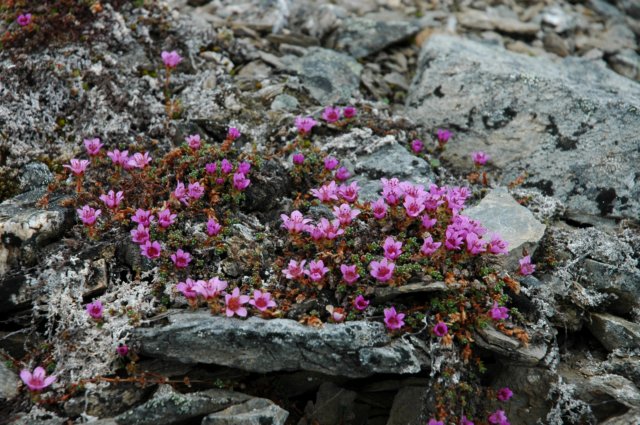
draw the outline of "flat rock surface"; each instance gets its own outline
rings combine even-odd
[[[405,339],[390,339],[382,323],[352,321],[341,325],[326,324],[320,328],[308,327],[291,320],[281,319],[264,320],[256,317],[242,320],[213,316],[206,311],[176,313],[170,316],[170,325],[137,330],[134,338],[140,346],[141,354],[188,363],[218,364],[254,372],[261,372],[305,370],[350,377],[363,377],[379,373],[417,373],[423,366],[423,355]]]
[[[591,313],[591,322],[587,322],[587,326],[593,335],[609,350],[613,350],[617,348],[622,349],[634,349],[640,347],[640,325],[636,323],[630,322],[619,317],[604,313]]]
[[[450,36],[435,35],[423,45],[419,66],[407,99],[407,113],[428,128],[447,127],[454,130],[454,138],[448,144],[445,156],[456,168],[471,170],[470,153],[483,149],[493,157],[492,165],[501,172],[499,181],[505,184],[526,174],[524,185],[538,187],[547,195],[553,195],[566,202],[568,209],[587,215],[637,217],[640,210],[640,189],[637,165],[640,159],[640,85],[595,63],[575,58],[567,58],[557,63],[543,58],[534,58],[512,53],[498,47]]]

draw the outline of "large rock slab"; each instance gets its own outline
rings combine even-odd
[[[203,425],[284,425],[289,413],[269,400],[260,398],[253,398],[244,403],[235,405],[216,413],[211,414],[204,418],[201,423]]]
[[[376,20],[364,18],[349,18],[344,21],[342,26],[337,32],[337,38],[334,47],[339,50],[343,50],[357,58],[362,58],[381,50],[390,45],[405,39],[420,30],[420,26],[417,22],[388,20]]]
[[[475,150],[484,150],[493,157],[492,164],[501,172],[497,179],[504,185],[526,172],[525,186],[533,186],[566,202],[567,208],[588,221],[589,217],[606,216],[638,217],[640,210],[640,190],[638,168],[640,157],[640,85],[616,74],[600,64],[574,58],[567,58],[559,62],[511,53],[501,48],[450,36],[435,35],[423,45],[418,70],[407,99],[407,113],[428,128],[449,127],[455,134],[443,157],[460,170],[470,170],[473,165],[469,155]]]
[[[143,355],[189,363],[216,364],[259,373],[302,370],[355,378],[368,376],[378,373],[390,373],[399,374],[418,373],[426,363],[426,356],[405,339],[392,339],[387,333],[382,323],[356,321],[338,325],[326,324],[320,328],[307,327],[293,320],[281,319],[266,320],[255,317],[244,320],[213,316],[207,311],[172,313],[169,325],[137,330],[134,337]]]
[[[587,322],[587,326],[591,332],[607,349],[612,351],[616,349],[635,349],[640,347],[640,325],[606,313],[592,313],[590,322]]]

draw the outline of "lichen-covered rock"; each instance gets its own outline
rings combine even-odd
[[[587,326],[593,335],[610,351],[618,349],[635,349],[640,347],[640,325],[606,313],[592,313],[590,316],[590,321],[587,322]]]
[[[427,366],[425,353],[411,344],[407,338],[391,339],[386,332],[383,324],[372,322],[348,322],[340,325],[326,324],[320,328],[308,327],[291,320],[281,319],[264,320],[256,317],[243,320],[214,316],[205,311],[193,312],[178,312],[169,316],[171,322],[165,326],[135,330],[134,338],[144,355],[190,363],[216,364],[261,373],[280,371],[306,370],[347,377],[364,377],[379,373],[395,373],[399,374],[416,373]]]
[[[234,405],[219,412],[208,415],[201,422],[202,425],[284,425],[289,413],[269,400],[260,398],[253,398],[243,403]]]
[[[399,389],[394,398],[392,407],[389,414],[389,418],[386,425],[422,425],[428,421],[427,413],[428,403],[427,404],[428,389],[424,387],[410,386],[406,386]]]
[[[423,46],[418,70],[407,99],[407,113],[428,128],[445,127],[453,129],[455,134],[444,155],[459,171],[472,169],[471,152],[483,149],[493,157],[492,165],[502,173],[497,179],[505,185],[526,172],[525,186],[540,187],[546,195],[553,195],[566,202],[567,208],[582,215],[584,221],[596,216],[617,216],[637,218],[640,211],[640,185],[636,184],[640,139],[640,85],[592,62],[571,58],[555,63],[543,58],[534,58],[508,52],[502,48],[449,36],[438,35],[430,38]]]
[[[549,347],[544,342],[524,344],[516,339],[508,336],[494,328],[490,326],[485,328],[481,328],[477,330],[477,336],[475,339],[478,346],[482,348],[490,351],[502,357],[507,358],[518,364],[522,364],[534,366],[542,361],[549,351]]]
[[[4,363],[0,363],[0,400],[5,400],[13,398],[14,396],[18,394],[19,385],[20,381],[17,374],[6,366]]]
[[[349,18],[344,20],[341,26],[337,31],[334,48],[345,51],[357,58],[362,58],[383,49],[392,44],[407,38],[418,31],[420,27],[418,23],[409,21],[377,20],[362,18]]]
[[[299,422],[299,425],[316,424],[314,423],[327,424],[353,423],[355,419],[355,410],[354,405],[357,393],[338,386],[329,382],[324,382],[318,390],[315,403],[309,402],[305,410],[305,418]]]

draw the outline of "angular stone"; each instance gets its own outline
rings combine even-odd
[[[315,404],[309,403],[305,411],[306,424],[330,424],[353,423],[355,418],[354,411],[354,405],[357,394],[356,392],[347,390],[336,385],[330,382],[325,382],[320,387],[317,394]]]
[[[541,57],[534,58],[508,52],[501,48],[450,36],[434,35],[423,45],[419,66],[407,99],[407,113],[428,128],[448,127],[454,129],[454,136],[443,155],[455,169],[466,172],[472,169],[471,152],[483,149],[493,157],[491,176],[505,186],[527,171],[524,187],[535,187],[566,202],[567,209],[589,216],[619,216],[637,218],[640,213],[640,185],[633,183],[637,181],[637,165],[640,161],[640,103],[640,86],[601,65],[577,58],[567,58],[557,63]]]
[[[307,53],[301,57],[286,56],[281,59],[289,69],[298,73],[304,86],[309,92],[312,97],[322,105],[328,105],[348,102],[350,97],[355,94],[359,86],[362,66],[351,57],[346,54],[327,49],[313,47],[308,49]]]
[[[7,400],[12,398],[19,393],[18,392],[20,381],[17,374],[9,368],[2,362],[0,365],[0,400]]]
[[[265,320],[255,317],[244,320],[213,316],[207,311],[192,312],[180,312],[170,315],[170,323],[165,326],[135,330],[134,338],[140,346],[140,352],[148,356],[190,363],[216,364],[259,373],[302,370],[319,372],[324,374],[349,377],[365,377],[378,373],[411,374],[419,372],[426,363],[425,354],[405,339],[390,339],[382,323],[356,321],[338,325],[326,324],[320,328],[307,327],[292,320],[282,319]]]
[[[287,411],[281,408],[269,400],[261,398],[253,398],[245,402],[229,407],[219,412],[206,416],[201,423],[203,425],[283,425],[289,415]]]
[[[640,409],[631,409],[622,415],[613,417],[606,420],[600,423],[600,425],[623,425],[636,424],[640,424]]]
[[[338,29],[334,48],[345,51],[357,58],[362,58],[379,51],[387,47],[392,44],[403,40],[419,31],[420,27],[417,22],[385,20],[375,20],[363,18],[348,18],[343,21],[342,26]]]
[[[383,303],[403,295],[427,293],[440,292],[445,292],[452,289],[453,285],[450,286],[443,282],[421,282],[419,283],[411,283],[396,287],[380,287],[375,289],[375,296],[374,301],[376,304]]]
[[[601,292],[614,294],[617,298],[610,308],[613,313],[625,314],[638,306],[640,302],[640,271],[636,268],[621,267],[621,264],[615,265],[602,262],[587,258],[581,264],[585,274],[585,286],[591,289],[595,289]]]
[[[640,347],[640,325],[606,313],[591,313],[591,320],[587,322],[587,326],[591,332],[608,350],[612,351],[616,349],[634,349]]]
[[[387,425],[424,425],[428,420],[426,409],[427,407],[427,399],[428,389],[424,387],[407,386],[400,388],[394,398]]]
[[[499,187],[490,191],[477,206],[464,210],[463,214],[478,221],[492,233],[497,233],[509,244],[508,248],[511,257],[518,258],[522,257],[522,249],[525,248],[528,252],[533,253],[544,235],[546,226],[538,221],[529,210],[518,203],[508,192],[506,188]]]
[[[542,343],[530,343],[526,346],[516,339],[508,336],[490,326],[488,328],[478,328],[475,339],[478,346],[504,357],[511,359],[514,363],[535,366],[547,355],[548,347]]]

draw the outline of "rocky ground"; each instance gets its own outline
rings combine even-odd
[[[285,300],[276,317],[228,318],[199,309],[193,312],[171,286],[159,288],[163,270],[142,259],[127,233],[107,228],[100,237],[88,237],[75,212],[80,198],[62,165],[83,154],[82,138],[100,137],[109,149],[149,150],[154,159],[174,151],[190,133],[221,143],[230,127],[237,127],[243,135],[232,147],[238,158],[254,158],[250,185],[239,204],[229,209],[224,254],[205,249],[209,263],[198,266],[244,286],[257,279],[275,289],[287,240],[279,216],[296,208],[315,180],[295,175],[288,146],[296,137],[294,117],[311,115],[319,120],[325,105],[356,105],[359,117],[345,126],[319,125],[305,150],[337,156],[362,188],[361,199],[376,200],[382,176],[420,184],[463,185],[472,191],[466,214],[509,241],[509,253],[496,265],[516,279],[521,290],[507,291],[510,307],[520,313],[515,328],[479,327],[473,330],[474,346],[486,370],[477,384],[489,388],[509,387],[514,393],[505,410],[512,424],[640,424],[640,6],[632,0],[543,1],[272,0],[149,0],[130,2],[94,2],[90,10],[64,21],[65,39],[42,35],[53,12],[33,3],[34,27],[19,28],[9,6],[2,6],[0,70],[0,357],[0,423],[203,424],[422,424],[440,416],[438,387],[448,358],[460,359],[454,349],[438,343],[418,322],[406,333],[389,333],[382,322],[382,307],[395,303],[406,306],[453,294],[467,275],[448,277],[422,276],[401,286],[378,286],[365,293],[377,307],[376,313],[333,324],[324,309],[345,300],[327,290],[307,299]],[[40,364],[58,379],[37,401],[17,375]],[[160,53],[176,49],[185,58],[171,75],[172,117],[167,117],[164,74]],[[108,306],[108,319],[98,327],[85,312],[86,303],[98,299]],[[486,185],[470,157],[475,150],[489,153]],[[518,260],[527,251],[538,268],[532,276],[517,276]],[[435,149],[436,129],[447,128],[455,134],[444,150]],[[306,203],[310,217],[331,216],[330,209]],[[428,149],[416,156],[409,142],[421,138]],[[131,348],[125,359],[114,348],[123,342]],[[194,222],[184,224],[196,236],[205,234]],[[107,177],[93,174],[91,181],[106,185]],[[529,342],[513,333],[522,327]],[[475,424],[492,423],[487,417],[478,417]],[[481,398],[473,403],[495,406]]]

